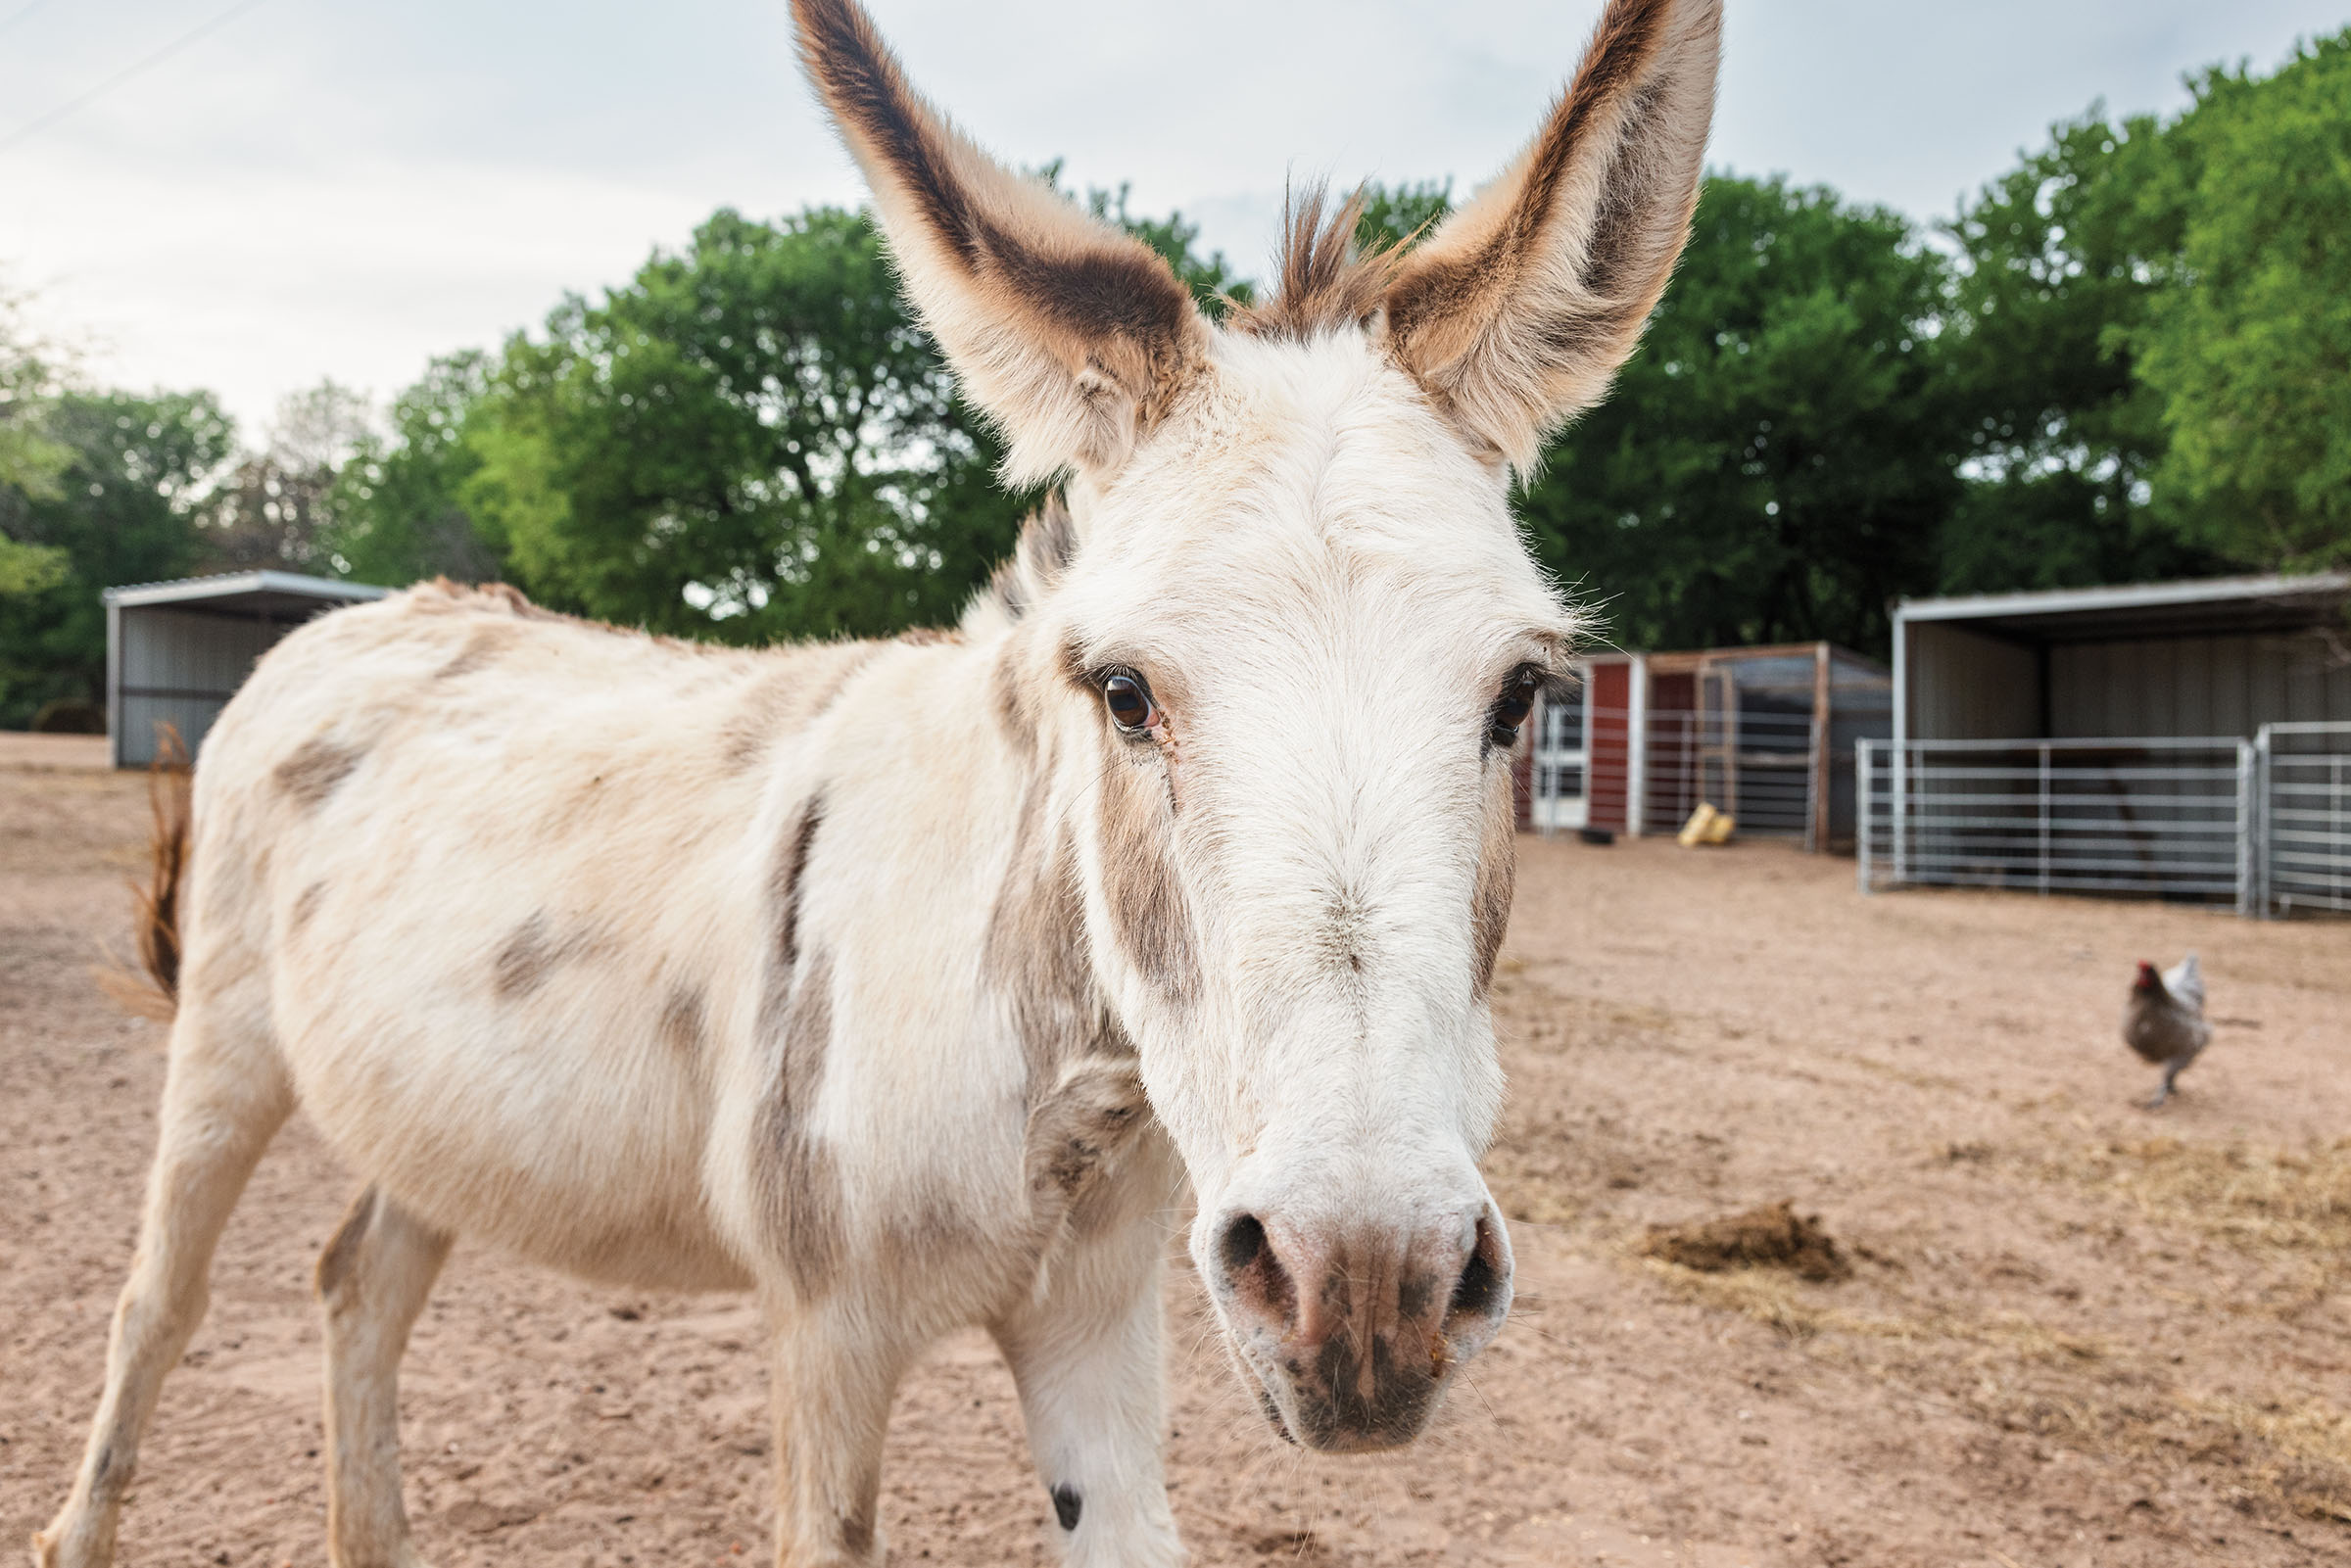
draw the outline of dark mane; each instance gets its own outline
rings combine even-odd
[[[1276,288],[1265,301],[1234,309],[1226,323],[1232,329],[1252,336],[1306,341],[1318,335],[1361,326],[1379,310],[1401,254],[1399,248],[1386,245],[1359,252],[1354,236],[1365,203],[1361,188],[1332,209],[1325,184],[1319,180],[1285,193],[1282,245]]]

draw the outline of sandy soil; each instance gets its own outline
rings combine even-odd
[[[1857,897],[1849,866],[1760,844],[1694,854],[1657,842],[1604,849],[1529,841],[1499,1003],[1514,1100],[1490,1169],[1514,1222],[1522,1309],[1426,1444],[1371,1463],[1306,1459],[1275,1445],[1228,1381],[1186,1271],[1171,1281],[1175,1505],[1205,1564],[2097,1565],[2318,1563],[2351,1551],[2351,926],[2259,926],[2201,911],[1956,893]],[[767,1444],[755,1318],[739,1301],[612,1295],[461,1246],[417,1334],[404,1379],[409,1503],[425,1552],[439,1564],[729,1562],[765,1553]],[[161,1077],[160,1032],[99,999],[86,969],[101,941],[119,941],[143,815],[135,780],[0,772],[0,1552],[12,1551],[61,1499],[96,1392],[108,1313],[129,1251]],[[301,1564],[324,1559],[312,1263],[354,1185],[299,1124],[265,1162],[220,1250],[211,1317],[166,1393],[124,1530],[125,1563]],[[1048,1501],[1028,1471],[1009,1381],[982,1340],[952,1340],[907,1384],[894,1420],[884,1514],[896,1562],[1041,1564]],[[1820,1218],[1857,1270],[1837,1284],[1762,1270],[1704,1275],[1639,1255],[1644,1229],[1784,1200]],[[2134,1108],[2151,1084],[2115,1036],[2131,962],[2203,950],[2221,1037],[2160,1116]]]

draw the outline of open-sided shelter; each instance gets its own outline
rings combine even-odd
[[[304,621],[344,604],[383,597],[389,591],[381,587],[267,570],[105,589],[109,638],[107,713],[114,766],[142,767],[154,760],[160,724],[175,726],[191,756],[196,755],[218,713],[267,649]]]
[[[1895,613],[1895,736],[1887,747],[1863,747],[1858,762],[1870,795],[1864,883],[1949,882],[2234,901],[2245,913],[2328,905],[2351,908],[2351,831],[2345,771],[2351,737],[2351,573],[2254,577],[1902,601]]]

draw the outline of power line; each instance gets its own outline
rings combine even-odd
[[[82,108],[114,88],[157,65],[249,10],[263,4],[265,0],[240,0],[235,4],[73,99],[0,139],[0,152],[6,151]],[[33,0],[33,4],[17,13],[16,20],[46,0]]]

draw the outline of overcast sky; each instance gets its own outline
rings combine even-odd
[[[414,378],[430,354],[497,340],[541,318],[561,292],[611,286],[722,204],[760,215],[858,198],[857,182],[795,73],[783,0],[0,0],[0,278],[34,292],[41,324],[87,347],[92,373],[133,385],[213,386],[257,438],[281,394],[329,376],[383,398]],[[1001,156],[1025,166],[1064,157],[1074,185],[1132,183],[1136,212],[1183,209],[1245,271],[1263,270],[1286,173],[1393,180],[1454,175],[1463,193],[1492,174],[1526,136],[1572,65],[1601,0],[872,0],[918,84]],[[2222,59],[2275,68],[2297,40],[2351,22],[2351,0],[1730,0],[1725,77],[1709,162],[1743,173],[1782,172],[1931,220],[2096,98],[2124,112],[2177,110],[2183,71]],[[23,129],[226,13],[213,30],[29,136]]]

